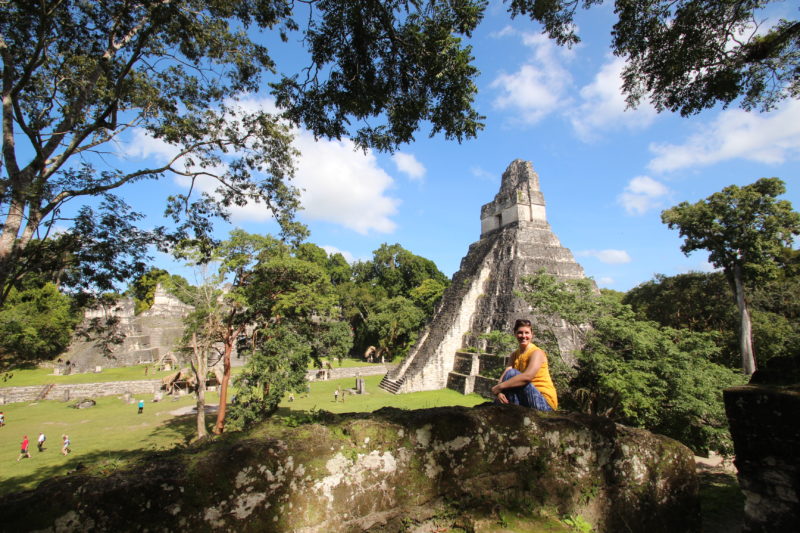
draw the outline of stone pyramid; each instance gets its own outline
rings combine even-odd
[[[585,277],[583,269],[575,260],[569,249],[563,247],[547,222],[544,197],[540,189],[539,177],[529,162],[518,159],[512,162],[503,174],[500,190],[493,201],[481,207],[481,239],[472,244],[431,319],[407,357],[382,380],[380,387],[395,393],[443,389],[448,383],[448,376],[457,364],[463,367],[465,362],[459,362],[456,353],[480,334],[495,330],[510,331],[517,318],[532,319],[535,334],[538,326],[546,325],[555,332],[562,355],[569,363],[571,354],[578,347],[574,330],[555,317],[533,316],[529,305],[513,294],[522,289],[521,278],[543,269],[562,280]],[[472,373],[476,375],[478,362],[476,358]],[[471,392],[472,386],[460,390]]]

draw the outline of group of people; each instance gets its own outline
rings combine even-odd
[[[341,390],[338,386],[334,391],[334,402],[338,402],[341,397],[341,402],[344,404],[346,391]]]
[[[16,462],[19,462],[23,457],[32,458],[29,452],[29,440],[27,435],[24,435],[20,448],[20,454]],[[70,443],[71,445],[68,435],[64,434],[62,436],[62,441],[61,454],[66,456],[67,454],[71,452]],[[43,452],[45,449],[46,436],[42,431],[37,438],[37,448],[39,452]]]

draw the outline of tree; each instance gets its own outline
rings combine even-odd
[[[644,98],[648,98],[658,111],[669,110],[687,116],[711,107],[719,102],[726,106],[742,95],[742,108],[770,110],[782,99],[800,95],[800,79],[797,75],[800,59],[800,21],[780,19],[764,31],[760,13],[772,0],[728,0],[716,2],[701,0],[631,0],[614,2],[617,21],[613,27],[611,48],[615,55],[625,58],[626,62],[622,77],[628,104],[635,107]],[[511,0],[509,10],[513,16],[526,15],[544,25],[544,31],[561,44],[573,44],[579,41],[575,16],[578,5],[587,8],[602,4],[602,0]]]
[[[281,351],[270,348],[262,351],[262,345],[277,336],[276,329],[286,325],[296,334],[305,335],[309,355],[311,348],[312,326],[317,325],[320,331],[328,321],[337,302],[333,287],[323,266],[297,257],[299,248],[272,237],[249,234],[241,230],[233,230],[228,239],[220,243],[213,251],[216,269],[213,277],[219,296],[207,299],[207,309],[199,309],[190,317],[198,326],[189,331],[197,331],[200,340],[206,339],[221,346],[223,366],[223,377],[220,389],[220,404],[213,432],[219,434],[225,430],[228,394],[231,376],[231,354],[235,348],[246,350],[253,357],[259,352],[261,357],[281,357]],[[282,365],[280,361],[257,360],[249,371],[251,381],[278,387],[267,374],[253,381],[262,370]],[[205,260],[205,253],[192,249],[184,251],[186,257],[200,257],[202,264]]]
[[[209,367],[214,365],[222,359],[226,344],[219,340],[224,338],[226,331],[225,327],[226,309],[218,303],[224,295],[220,287],[222,280],[218,275],[211,275],[206,265],[199,265],[202,282],[197,288],[186,283],[171,287],[170,292],[184,302],[192,306],[193,310],[184,318],[184,329],[180,344],[180,350],[189,360],[196,382],[196,423],[197,439],[203,439],[208,435],[205,406],[206,382],[208,377]],[[165,279],[166,270],[153,269],[154,273],[151,277]],[[137,289],[148,288],[148,283],[140,283]]]
[[[289,121],[307,126],[316,136],[350,136],[363,148],[391,149],[412,139],[422,122],[449,138],[473,137],[482,124],[472,106],[477,72],[459,35],[469,35],[481,18],[481,2],[329,0],[325,2],[284,2],[280,0],[97,0],[9,0],[0,12],[0,68],[2,72],[2,159],[0,181],[0,203],[4,217],[0,241],[0,297],[7,295],[6,284],[25,275],[30,242],[48,238],[68,202],[106,195],[127,184],[172,174],[187,178],[194,192],[210,182],[218,184],[211,193],[169,197],[167,211],[178,225],[171,237],[161,229],[147,235],[164,247],[192,236],[209,240],[212,217],[227,217],[230,207],[252,201],[264,203],[283,224],[290,224],[298,199],[288,183],[294,172]],[[93,167],[91,156],[114,152],[114,144],[136,128],[173,147],[175,156],[161,166],[129,170]],[[300,31],[309,53],[309,66],[301,72],[280,77],[267,48],[256,42],[262,32],[271,32],[283,40]],[[271,86],[284,115],[241,108],[236,99],[260,90],[265,72],[278,78]],[[294,16],[308,22],[302,30]],[[104,257],[105,263],[113,266],[115,257]],[[117,222],[126,219],[115,210]],[[84,238],[76,226],[74,236]]]
[[[423,324],[425,317],[424,312],[409,300],[401,295],[378,302],[367,320],[365,325],[368,333],[381,353],[389,353],[391,359],[397,356],[404,357],[417,338],[417,333]]]
[[[65,350],[70,343],[73,331],[80,320],[80,315],[77,311],[72,298],[59,292],[53,283],[44,284],[21,290],[12,289],[5,305],[0,311],[0,369],[19,363],[33,363],[39,360],[52,358]]]
[[[231,417],[232,427],[238,429],[246,427],[273,414],[286,392],[291,391],[298,392],[304,388],[311,348],[306,337],[297,333],[289,324],[283,323],[271,328],[263,340],[251,354],[250,358],[242,373],[236,378],[237,392],[236,401],[231,408]]]
[[[440,283],[446,287],[449,283],[448,278],[438,269],[433,261],[417,255],[405,249],[399,244],[389,245],[385,243],[373,252],[373,259],[355,267],[357,281],[363,283],[373,283],[385,289],[389,297],[401,296],[406,297],[410,295],[410,291],[418,287],[427,279],[431,279]]]
[[[738,334],[739,315],[732,289],[722,272],[692,272],[673,276],[656,275],[654,279],[643,283],[627,292],[623,301],[634,309],[638,319],[655,321],[664,326],[713,334],[716,343],[720,348],[719,358],[712,361],[733,368],[741,367],[741,357]],[[795,296],[800,292],[800,277],[787,275],[787,267],[782,266],[776,279],[762,281],[750,289],[748,295],[748,306],[753,324],[753,344],[758,347],[760,363],[764,363],[771,358],[796,353],[800,342],[800,307]]]
[[[578,367],[572,370],[568,387],[559,380],[559,396],[565,404],[573,403],[583,411],[609,417],[622,423],[655,431],[679,440],[699,453],[713,449],[729,453],[731,444],[722,398],[722,388],[742,383],[742,378],[729,369],[712,362],[718,355],[719,348],[710,334],[664,327],[652,321],[638,320],[631,307],[620,302],[619,294],[604,292],[598,295],[585,280],[560,281],[545,272],[540,272],[526,280],[526,290],[519,295],[531,304],[535,312],[557,316],[574,326],[592,326],[583,330],[583,348],[577,353]]]
[[[671,229],[677,228],[684,240],[681,250],[687,255],[696,250],[702,249],[709,251],[709,262],[716,267],[722,269],[734,293],[739,311],[740,331],[740,346],[743,373],[750,376],[755,370],[756,366],[752,340],[752,328],[745,291],[745,285],[776,276],[783,247],[791,246],[794,236],[800,234],[800,214],[792,210],[790,202],[776,198],[785,192],[785,184],[779,178],[763,178],[745,187],[729,186],[701,201],[691,204],[684,202],[662,213],[662,220]]]
[[[433,278],[429,278],[424,280],[416,287],[410,290],[408,294],[413,303],[425,312],[427,316],[431,316],[434,312],[434,308],[441,298],[447,286],[447,284]]]

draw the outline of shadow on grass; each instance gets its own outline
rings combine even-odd
[[[78,473],[88,473],[98,475],[107,475],[129,464],[134,458],[144,456],[145,452],[138,450],[125,450],[115,451],[111,450],[86,453],[75,455],[71,454],[65,457],[63,463],[52,465],[43,465],[26,474],[17,475],[0,481],[0,495],[4,496],[13,493],[36,488],[41,483],[52,478]],[[23,459],[23,461],[31,461],[34,459]],[[60,453],[57,449],[54,453]]]
[[[736,475],[728,472],[699,472],[700,491],[701,509],[704,533],[738,533],[742,527],[744,516],[744,497],[739,487]]]
[[[117,471],[132,468],[156,454],[161,455],[183,450],[195,440],[196,432],[196,414],[191,414],[172,417],[153,428],[149,435],[155,437],[168,438],[174,442],[174,446],[157,448],[147,445],[147,438],[140,449],[132,450],[104,450],[91,452],[71,453],[58,464],[43,465],[28,473],[15,475],[6,470],[4,474],[10,477],[0,480],[0,496],[35,488],[41,483],[52,478],[73,474],[83,474],[97,476],[107,476]],[[206,424],[210,431],[216,419],[216,414],[206,413]],[[53,454],[60,454],[60,448],[56,446],[51,448]],[[34,449],[31,454],[35,458],[37,453]],[[34,461],[35,459],[22,459],[22,461]]]

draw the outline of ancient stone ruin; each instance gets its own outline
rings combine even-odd
[[[532,319],[534,332],[545,327],[554,332],[562,357],[572,364],[571,353],[578,348],[578,332],[558,318],[532,315],[529,305],[514,294],[523,288],[521,279],[542,269],[562,280],[584,278],[584,271],[567,248],[563,247],[547,222],[544,197],[540,189],[539,179],[530,162],[515,159],[503,174],[500,190],[493,201],[481,207],[481,239],[472,244],[438,306],[432,319],[404,361],[383,379],[381,387],[394,393],[441,389],[448,386],[464,393],[485,391],[490,381],[479,376],[487,368],[498,365],[491,358],[467,353],[456,354],[468,343],[479,345],[478,335],[495,330],[510,331],[517,318]]]
[[[3,531],[247,531],[336,533],[464,530],[471,531],[497,531],[498,518],[512,508],[522,515],[515,531],[564,530],[560,517],[578,517],[594,531],[666,533],[699,531],[700,523],[694,460],[691,450],[672,439],[616,424],[607,419],[577,413],[544,415],[519,406],[486,405],[477,408],[451,407],[411,411],[385,408],[371,414],[325,415],[321,421],[293,428],[271,422],[251,433],[219,440],[208,445],[152,455],[126,470],[92,472],[92,467],[44,482],[35,490],[5,495],[0,501]]]
[[[144,363],[156,362],[174,349],[183,332],[183,318],[191,311],[192,307],[182,303],[158,285],[155,292],[153,304],[150,309],[135,316],[133,299],[129,298],[122,299],[113,307],[86,311],[85,320],[102,319],[115,316],[118,320],[117,332],[123,336],[122,343],[112,347],[111,353],[105,353],[94,340],[75,339],[67,351],[59,357],[58,371],[64,373],[93,371],[97,368],[129,366]]]
[[[745,519],[743,532],[800,531],[800,423],[800,356],[773,358],[755,372],[748,385],[726,389],[724,393],[725,406],[735,450],[735,460],[740,488],[745,497]]]

